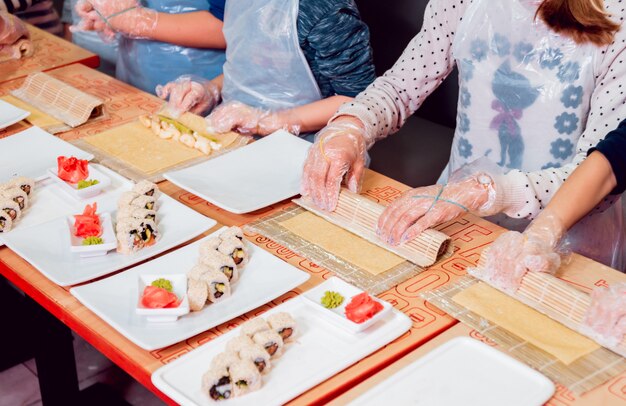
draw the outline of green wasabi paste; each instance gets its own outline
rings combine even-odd
[[[342,295],[337,292],[331,291],[326,291],[323,296],[321,300],[321,304],[326,308],[331,309],[339,307],[343,303],[344,299]]]
[[[92,179],[94,180],[82,180],[77,183],[77,189],[82,189],[90,187],[95,185],[99,183],[100,182],[96,179]]]
[[[172,282],[169,280],[162,278],[155,280],[151,283],[151,287],[152,286],[164,289],[169,292],[172,292],[173,290]]]
[[[103,244],[104,240],[102,238],[94,236],[91,236],[84,239],[83,238],[82,244],[83,246],[87,246],[98,245]]]

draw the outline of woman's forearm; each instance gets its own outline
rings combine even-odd
[[[177,14],[159,13],[156,29],[150,35],[151,39],[187,47],[200,48],[208,48],[225,49],[226,44],[222,30],[223,22],[207,11],[197,11],[195,12]]]

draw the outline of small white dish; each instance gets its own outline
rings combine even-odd
[[[0,130],[12,125],[26,118],[31,114],[30,112],[17,107],[7,102],[0,100]]]
[[[177,321],[178,318],[190,312],[189,302],[187,295],[187,278],[185,274],[140,274],[138,277],[138,288],[137,295],[136,313],[141,316],[145,316],[147,322],[152,323],[169,323]],[[144,289],[156,280],[163,278],[169,280],[172,284],[173,292],[178,298],[182,298],[181,303],[176,308],[146,308],[141,303],[141,299]]]
[[[74,224],[75,220],[73,216],[67,217],[67,221],[70,238],[70,252],[79,254],[81,258],[88,258],[106,255],[110,251],[117,247],[117,244],[110,213],[101,213],[99,215],[103,231],[101,238],[104,240],[103,244],[93,245],[82,245],[83,238],[75,236]]]
[[[303,296],[316,305],[313,307],[318,309],[330,322],[352,333],[359,333],[365,330],[385,317],[392,308],[391,304],[374,296],[370,295],[372,299],[380,303],[384,308],[367,320],[362,323],[356,323],[348,319],[345,314],[345,307],[349,304],[353,297],[364,292],[364,291],[348,283],[337,277],[331,277],[328,280],[304,293]],[[332,291],[340,294],[345,298],[341,305],[333,309],[328,309],[321,304],[321,300],[326,291]]]
[[[82,189],[78,189],[78,184],[73,184],[65,181],[58,176],[58,168],[56,167],[48,169],[51,178],[58,184],[62,190],[71,196],[80,200],[90,199],[98,195],[111,184],[111,179],[93,165],[89,164],[88,166],[89,170],[89,175],[87,180],[98,180],[97,184]]]

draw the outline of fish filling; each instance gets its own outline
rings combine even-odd
[[[217,384],[213,385],[210,389],[209,394],[213,400],[219,400],[226,399],[230,398],[231,394],[231,382],[229,377],[225,376],[220,379]]]
[[[260,358],[257,358],[254,362],[254,363],[257,368],[259,372],[263,372],[266,367],[266,363],[264,359]]]
[[[285,327],[287,328],[284,328],[279,331],[279,335],[285,340],[292,336],[293,332],[293,329],[289,327]]]
[[[213,284],[215,292],[214,295],[214,296],[216,299],[221,297],[224,295],[225,289],[225,284],[221,283],[215,283]]]
[[[24,209],[25,205],[25,199],[21,196],[19,196],[13,199],[16,203],[18,203],[20,209]]]
[[[265,350],[267,351],[270,356],[272,356],[277,352],[278,348],[278,344],[273,342],[270,342],[264,346]]]
[[[6,208],[2,211],[4,211],[10,216],[12,220],[16,220],[17,216],[17,211],[13,210],[15,209]]]
[[[31,191],[31,189],[30,185],[23,185],[19,187],[28,195],[30,195]]]

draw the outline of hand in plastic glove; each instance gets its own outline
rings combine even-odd
[[[381,239],[391,245],[398,245],[414,238],[426,230],[444,222],[452,220],[469,211],[483,216],[496,213],[495,204],[496,190],[492,179],[488,174],[480,173],[473,175],[467,179],[445,185],[435,185],[413,189],[406,192],[401,197],[390,204],[381,215],[378,222],[378,233]]]
[[[239,102],[231,102],[217,107],[207,119],[207,126],[211,132],[224,133],[231,131],[236,131],[245,135],[259,135],[263,136],[268,135],[278,130],[282,129],[298,136],[300,127],[295,117],[287,110],[274,112],[252,107]]]
[[[19,39],[23,37],[29,38],[29,33],[27,29],[25,24],[18,18],[10,14],[4,12],[0,12],[0,45],[10,45],[14,43]]]
[[[599,341],[605,345],[614,346],[621,342],[626,335],[626,283],[620,283],[611,286],[607,289],[599,287],[594,290],[591,295],[592,301],[584,320],[584,324],[592,330],[594,335],[598,335]]]
[[[78,26],[72,29],[74,31],[78,30],[97,31],[102,33],[104,37],[109,38],[114,37],[116,32],[135,38],[149,38],[156,28],[158,20],[158,12],[141,6],[139,0],[80,0],[76,6],[76,11],[82,19]]]
[[[557,271],[561,264],[561,257],[557,251],[557,246],[565,231],[562,221],[556,215],[545,209],[529,226],[523,233],[510,231],[503,234],[482,254],[482,266],[476,269],[468,270],[472,275],[485,280],[507,291],[512,292],[516,291],[519,287],[523,278],[527,272],[541,272],[553,274]]]
[[[341,117],[329,124],[317,134],[315,143],[310,148],[304,166],[301,184],[301,195],[310,197],[315,205],[321,209],[329,211],[334,211],[336,207],[342,182],[345,180],[348,187],[353,193],[359,193],[367,158],[367,147],[365,137],[365,130],[360,120],[350,117]]]
[[[174,81],[170,82],[163,86],[159,85],[156,89],[156,94],[163,99],[168,99],[168,109],[174,117],[178,117],[183,113],[188,111],[195,114],[202,115],[206,115],[219,103],[221,95],[219,87],[211,81],[189,75],[182,75]]]

